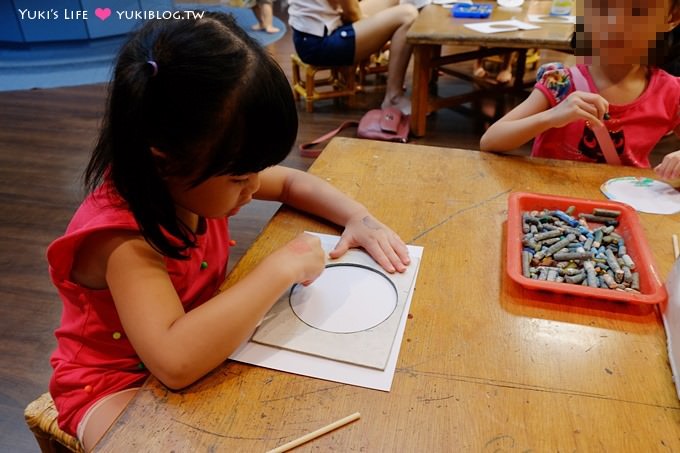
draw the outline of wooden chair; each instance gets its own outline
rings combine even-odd
[[[503,56],[493,55],[482,59],[482,64],[488,75],[495,77],[502,68],[503,64]],[[526,54],[525,70],[533,70],[537,69],[540,59],[540,53],[538,49],[529,49]],[[512,57],[513,74],[516,69],[516,58]]]
[[[292,54],[291,57],[293,73],[293,85],[294,95],[296,100],[303,98],[306,103],[306,112],[313,112],[313,103],[318,100],[326,99],[353,98],[356,92],[356,66],[344,66],[340,67],[326,66],[316,66],[305,63],[296,54]]]
[[[357,70],[358,78],[357,91],[363,91],[366,84],[366,79],[368,75],[378,75],[387,73],[389,61],[389,43],[384,46],[382,50],[373,54],[366,60],[360,63]]]
[[[40,397],[28,404],[24,412],[26,422],[29,428],[33,433],[42,453],[63,453],[68,452],[85,453],[78,439],[61,430],[58,426],[57,421],[57,411],[53,401],[49,393],[44,393]]]

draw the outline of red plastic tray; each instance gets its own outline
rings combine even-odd
[[[619,202],[592,200],[531,193],[516,192],[510,194],[508,201],[507,246],[507,269],[510,277],[525,288],[533,290],[541,290],[590,298],[594,298],[641,304],[657,304],[666,300],[667,296],[665,287],[660,279],[636,211],[628,205]],[[535,280],[523,276],[521,260],[522,242],[522,212],[531,210],[554,209],[566,210],[570,206],[575,206],[577,213],[591,213],[594,208],[618,209],[621,213],[616,231],[624,238],[629,256],[633,259],[640,276],[640,294],[629,293],[602,288],[594,288],[578,285]]]

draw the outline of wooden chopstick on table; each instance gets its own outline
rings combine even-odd
[[[678,243],[678,237],[676,234],[672,234],[672,239],[674,255],[675,259],[679,259],[678,258],[680,255],[680,249]]]
[[[355,412],[355,413],[336,421],[324,427],[320,428],[301,437],[285,444],[268,451],[267,453],[281,453],[289,450],[329,432],[360,418],[360,412]]]

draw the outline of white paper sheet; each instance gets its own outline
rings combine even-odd
[[[308,286],[296,285],[289,295],[290,307],[297,317],[306,324],[320,330],[338,334],[348,334],[369,330],[384,322],[394,311],[397,305],[398,297],[394,285],[381,274],[363,268],[338,265],[326,268],[320,277]]]
[[[417,268],[416,274],[405,304],[391,351],[385,369],[381,370],[351,364],[255,343],[249,340],[244,343],[230,358],[242,362],[273,369],[338,382],[385,391],[390,390],[402,341],[409,309],[417,277]],[[334,248],[340,237],[338,236],[313,233],[320,237],[323,249],[328,252]],[[419,266],[423,251],[422,247],[409,245],[408,249],[412,260],[412,266]]]
[[[640,212],[656,214],[674,214],[680,212],[680,192],[665,182],[658,181],[650,178],[634,177],[621,177],[608,180],[601,186],[601,190],[604,195],[610,199],[622,202],[630,205]]]
[[[431,3],[434,4],[449,8],[456,4],[471,4],[474,2],[471,0],[432,0]]]
[[[519,10],[524,3],[524,0],[497,0],[497,4],[502,8],[509,9],[517,9]]]
[[[667,338],[669,360],[678,397],[680,398],[680,298],[680,260],[677,259],[666,282],[666,286],[668,293],[668,302],[662,315]]]
[[[521,30],[530,30],[539,29],[542,27],[514,19],[511,20],[499,21],[472,23],[464,24],[465,27],[482,33],[488,34]]]

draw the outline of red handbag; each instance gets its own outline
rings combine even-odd
[[[410,129],[410,115],[404,115],[399,109],[392,107],[382,109],[374,109],[369,111],[358,121],[348,121],[344,122],[337,128],[310,142],[299,145],[300,153],[303,157],[317,157],[321,151],[320,149],[315,149],[316,146],[330,139],[346,128],[357,126],[357,138],[407,143]]]

